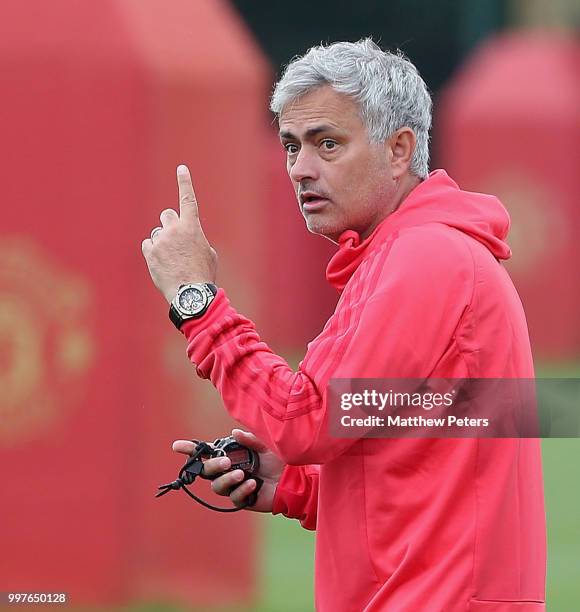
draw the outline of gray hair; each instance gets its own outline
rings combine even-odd
[[[432,104],[431,97],[425,83],[412,63],[399,51],[393,53],[384,51],[369,38],[354,42],[341,42],[313,47],[304,55],[293,60],[286,68],[283,75],[274,88],[270,108],[278,117],[287,104],[302,95],[320,86],[328,84],[336,91],[350,96],[359,103],[361,116],[367,128],[370,141],[376,143],[382,142],[403,126],[411,128],[416,136],[416,147],[411,161],[410,172],[424,179],[429,171],[429,134],[432,118],[431,114]]]

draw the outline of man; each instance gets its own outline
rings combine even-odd
[[[298,518],[306,528],[316,530],[316,606],[320,611],[544,611],[545,533],[539,440],[530,439],[338,439],[328,432],[328,383],[333,378],[489,378],[534,377],[525,317],[516,292],[500,261],[511,256],[504,239],[510,226],[507,212],[495,197],[461,191],[442,169],[428,174],[428,136],[431,123],[431,99],[415,67],[403,56],[384,52],[369,39],[314,48],[290,64],[273,93],[272,110],[278,115],[281,141],[287,152],[287,169],[308,229],[339,244],[327,268],[327,278],[341,293],[335,312],[295,372],[260,340],[253,324],[230,305],[223,288],[215,290],[216,255],[202,233],[188,170],[179,166],[180,215],[171,209],[161,212],[161,224],[142,247],[154,283],[172,305],[172,317],[187,339],[187,351],[200,376],[212,379],[230,414],[253,433],[234,432],[238,440],[262,451],[264,484],[255,509]],[[230,472],[214,481],[214,490],[223,495],[240,482],[241,472]],[[236,487],[231,497],[238,506],[256,486],[251,479]],[[226,459],[208,461],[207,473],[218,473],[230,466]],[[191,453],[191,443],[177,441],[174,449]]]

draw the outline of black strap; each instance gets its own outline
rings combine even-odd
[[[242,506],[231,508],[225,508],[214,506],[198,497],[188,489],[187,485],[192,484],[197,476],[203,476],[203,462],[201,458],[203,456],[211,455],[213,450],[207,443],[196,441],[197,445],[194,452],[181,469],[178,478],[172,482],[158,487],[159,492],[154,497],[160,497],[173,490],[177,490],[181,489],[190,497],[206,508],[219,512],[230,513],[242,510],[255,504],[257,498],[257,494],[264,482],[259,478],[254,478],[256,482],[256,490],[251,493],[248,497],[248,501]]]

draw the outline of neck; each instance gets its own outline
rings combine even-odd
[[[396,211],[412,190],[420,184],[424,180],[414,175],[406,175],[399,183],[393,199],[393,206],[389,212],[389,214]]]

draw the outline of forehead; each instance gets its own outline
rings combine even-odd
[[[348,132],[364,131],[365,127],[360,116],[358,104],[347,95],[336,92],[331,86],[321,86],[299,97],[286,105],[279,116],[279,126],[281,135],[287,132],[299,136],[311,128],[322,125]]]

